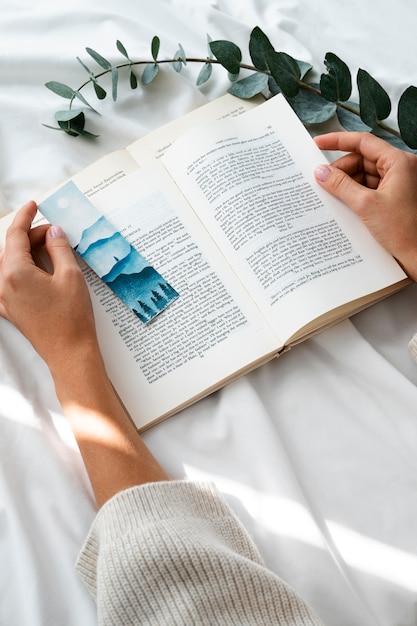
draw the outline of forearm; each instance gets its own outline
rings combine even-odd
[[[60,363],[51,368],[58,398],[72,429],[85,464],[98,505],[102,506],[107,500],[120,491],[135,485],[162,480],[168,480],[168,476],[147,448],[119,400],[108,378],[99,351],[86,349],[78,351],[64,362]]]

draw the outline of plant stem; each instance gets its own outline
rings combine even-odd
[[[158,65],[167,64],[171,64],[183,61],[187,63],[209,64],[216,65],[221,65],[220,60],[209,58],[190,57],[184,59],[180,58],[157,60],[127,61],[100,72],[94,75],[94,79],[98,79],[109,73],[115,68],[119,70],[126,67],[138,66],[158,63]],[[312,85],[299,80],[300,88],[311,92],[324,99],[320,90]],[[260,70],[253,66],[248,64],[240,63],[239,65],[240,69],[245,69],[253,72],[262,73],[272,77],[271,71],[266,70]],[[400,132],[387,125],[383,122],[378,122],[378,126],[385,131],[397,137],[401,138]],[[360,115],[356,109],[345,102],[336,101],[337,106],[354,114],[360,117]],[[94,81],[91,77],[79,86],[78,91],[80,91]],[[71,109],[75,96],[70,99],[69,109]]]

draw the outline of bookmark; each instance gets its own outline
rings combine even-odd
[[[62,226],[72,247],[88,265],[106,284],[139,318],[145,324],[149,322],[164,310],[179,294],[114,227],[94,206],[73,182],[68,182],[39,205],[39,210],[49,222]]]

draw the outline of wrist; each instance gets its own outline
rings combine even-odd
[[[99,380],[102,387],[103,381],[108,380],[103,360],[97,342],[83,342],[72,347],[68,350],[54,356],[47,361],[56,389],[60,401],[63,397],[81,398],[86,389],[94,389]]]

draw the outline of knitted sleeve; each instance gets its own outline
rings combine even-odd
[[[99,512],[77,561],[77,570],[89,590],[96,600],[99,624],[106,625],[202,625],[251,624],[297,626],[317,626],[321,623],[304,602],[280,579],[265,567],[254,545],[240,523],[214,487],[183,481],[171,481],[143,485],[121,492],[105,504]]]

